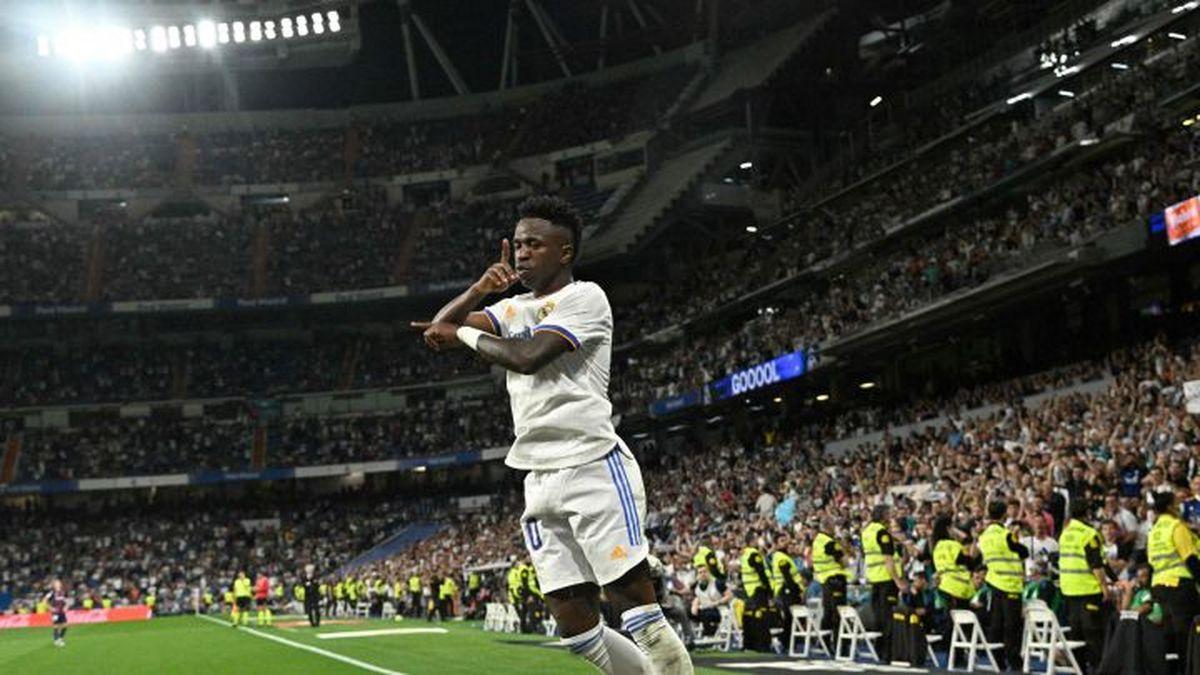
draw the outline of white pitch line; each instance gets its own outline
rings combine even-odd
[[[306,644],[294,641],[247,627],[241,626],[238,631],[316,654],[382,675],[405,675],[404,673],[383,668],[372,664]],[[224,627],[228,628],[231,624],[202,614],[196,614],[197,617]]]
[[[335,632],[317,634],[316,637],[323,640],[394,635],[429,634],[445,634],[449,632],[443,628],[396,628],[394,629],[382,629],[357,631]]]

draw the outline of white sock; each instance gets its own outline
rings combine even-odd
[[[596,627],[584,633],[567,638],[562,638],[561,643],[573,653],[587,660],[607,675],[615,675],[610,660],[608,649],[604,635],[604,623],[598,623]]]
[[[690,658],[684,645],[665,618],[660,607],[656,604],[649,604],[630,609],[622,614],[622,622],[624,630],[631,634],[638,645],[648,654],[656,672],[660,675],[692,675],[693,669]]]
[[[654,669],[650,658],[639,646],[620,633],[603,625],[603,639],[606,645],[613,671],[617,675],[659,675]]]

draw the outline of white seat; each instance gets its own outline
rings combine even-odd
[[[543,623],[544,632],[547,637],[555,637],[557,634],[557,622],[553,616],[548,616]]]
[[[1022,672],[1031,673],[1031,661],[1035,655],[1044,660],[1047,675],[1052,675],[1056,672],[1069,672],[1075,675],[1082,675],[1082,671],[1072,651],[1087,644],[1083,641],[1068,641],[1065,636],[1055,614],[1046,607],[1030,606],[1026,610],[1025,622],[1027,639]],[[1068,662],[1066,666],[1057,666],[1057,658],[1058,654],[1063,654]]]
[[[520,626],[520,617],[514,605],[510,604],[504,605],[505,613],[503,628],[504,632],[515,633],[519,633],[521,629]]]
[[[860,642],[865,646],[870,657],[876,662],[880,662],[874,643],[883,633],[876,631],[867,631],[857,611],[853,607],[846,605],[839,605],[837,609],[839,617],[839,625],[835,659],[841,661],[852,661],[857,660]],[[849,641],[849,651],[845,652],[843,645]]]
[[[482,626],[483,631],[492,631],[495,623],[496,612],[495,611],[495,603],[487,602],[489,603],[485,603],[485,614]]]
[[[999,672],[996,658],[992,650],[1004,648],[1003,643],[987,642],[981,625],[975,613],[968,610],[951,610],[952,636],[947,665],[947,670],[955,670],[955,658],[958,650],[963,649],[968,651],[966,672],[972,672],[977,669]],[[985,654],[990,662],[986,665],[979,663],[979,653]]]
[[[789,656],[793,657],[808,658],[814,648],[827,657],[831,655],[825,638],[832,635],[832,630],[821,630],[819,617],[807,606],[796,605],[790,608],[792,617],[789,641]],[[798,638],[803,639],[803,649],[798,652],[796,643]],[[816,644],[812,644],[815,638]]]
[[[934,668],[939,668],[940,666],[935,653],[933,649],[933,645],[941,642],[944,638],[940,635],[935,635],[927,634],[926,636],[927,654],[930,665]]]
[[[743,640],[742,631],[731,608],[726,605],[717,607],[721,617],[717,632],[718,648],[726,652],[742,649]]]
[[[369,615],[370,607],[370,603],[363,601],[359,601],[354,608],[353,616],[357,618],[367,618]]]
[[[384,620],[393,619],[397,614],[395,606],[390,600],[383,602],[381,616]]]

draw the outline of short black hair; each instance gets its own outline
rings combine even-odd
[[[993,520],[1001,520],[1006,516],[1008,509],[1008,504],[1004,501],[993,501],[988,506],[988,516]]]
[[[553,195],[533,195],[521,202],[518,207],[518,215],[520,219],[533,218],[545,220],[556,226],[569,230],[571,234],[572,256],[572,263],[578,260],[581,248],[582,228],[582,219],[579,213],[568,201]]]

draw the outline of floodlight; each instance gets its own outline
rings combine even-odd
[[[233,42],[237,43],[241,43],[245,41],[245,27],[242,21],[235,21],[232,25]]]
[[[198,42],[201,48],[210,49],[214,47],[216,43],[216,25],[211,21],[205,20],[198,23],[197,30]]]
[[[161,53],[166,51],[168,47],[166,27],[161,26],[153,26],[150,31],[150,44],[153,51]]]
[[[188,24],[183,27],[183,41],[185,46],[190,47],[195,47],[197,43],[196,29],[194,25]]]
[[[262,26],[260,21],[252,21],[249,25],[249,34],[251,41],[262,41]]]
[[[292,19],[290,18],[283,18],[281,21],[281,34],[284,39],[289,39],[293,37],[294,33]]]
[[[168,44],[170,49],[178,49],[181,45],[180,32],[179,27],[174,25],[167,28]]]

